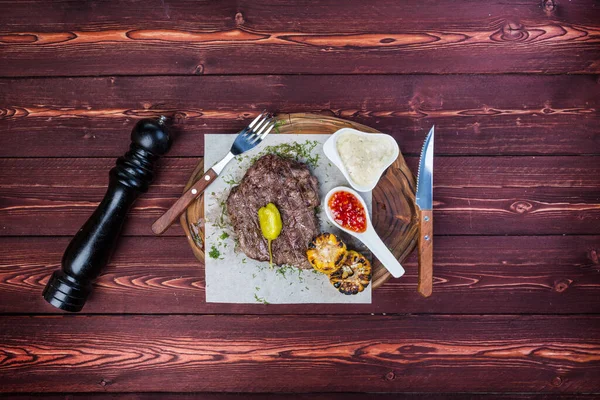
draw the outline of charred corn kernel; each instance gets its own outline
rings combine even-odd
[[[272,266],[272,259],[273,261],[271,243],[280,235],[282,228],[282,221],[280,213],[274,203],[268,203],[266,206],[262,207],[258,210],[258,216],[260,228],[263,235],[268,241],[268,245],[270,261],[270,265]]]
[[[347,251],[346,244],[334,234],[330,233],[322,233],[313,239],[313,240],[309,245],[306,253],[309,261],[315,270],[327,274],[329,274],[339,268],[346,258]]]
[[[334,287],[344,294],[351,295],[361,292],[368,286],[372,276],[371,270],[372,271],[370,262],[361,254],[355,251],[348,251],[348,254],[344,262],[339,269],[330,274],[330,281]]]

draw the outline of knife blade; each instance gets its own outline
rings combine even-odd
[[[418,170],[416,199],[419,228],[418,251],[419,270],[418,285],[418,291],[423,297],[428,297],[432,294],[433,272],[433,216],[432,212],[433,204],[433,166],[434,144],[434,127],[433,125],[425,140],[421,153]]]

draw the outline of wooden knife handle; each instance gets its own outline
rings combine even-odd
[[[163,214],[160,218],[156,220],[152,226],[152,231],[157,235],[161,234],[169,228],[176,220],[198,196],[216,179],[217,175],[213,169],[211,168],[170,207],[168,211]]]
[[[419,266],[418,287],[418,291],[423,297],[428,297],[432,294],[433,274],[433,215],[432,210],[418,210],[419,224],[418,256]]]

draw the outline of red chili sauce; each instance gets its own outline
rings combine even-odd
[[[360,200],[356,198],[356,196],[351,193],[343,191],[338,191],[331,196],[328,202],[328,206],[331,211],[333,217],[336,222],[343,227],[349,230],[360,233],[365,231],[367,227],[367,221],[366,212]]]

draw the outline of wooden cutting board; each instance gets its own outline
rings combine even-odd
[[[373,198],[372,219],[375,229],[400,262],[404,261],[414,248],[417,242],[418,229],[415,200],[416,182],[401,153],[397,159],[387,170],[372,193]],[[378,130],[353,122],[333,117],[315,114],[299,113],[277,115],[279,134],[332,134],[342,128],[353,128],[364,132],[375,133],[380,133]],[[191,204],[181,217],[180,221],[193,251],[198,260],[204,264],[204,199],[202,195],[198,200]],[[373,288],[377,288],[392,277],[378,261],[374,259],[373,268]],[[201,160],[192,174],[184,190],[185,191],[203,176],[204,170],[203,160]]]

